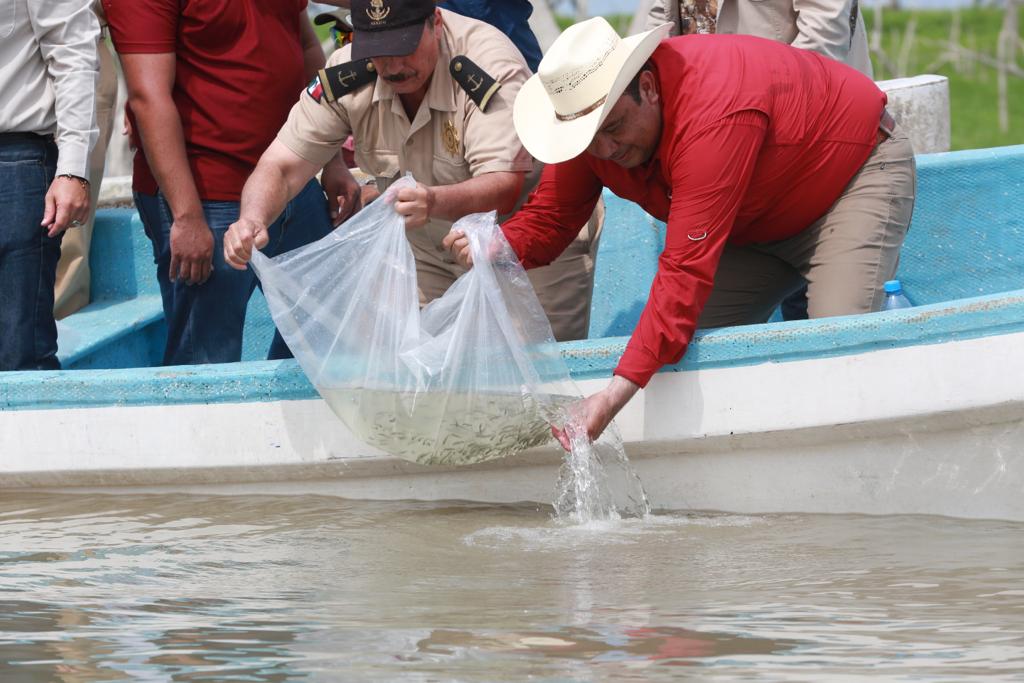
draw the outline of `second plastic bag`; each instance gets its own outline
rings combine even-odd
[[[393,211],[393,197],[401,188],[416,186],[409,176],[393,184],[383,196],[322,240],[271,259],[255,252],[252,260],[276,325],[317,390],[356,436],[385,452],[424,464],[467,464],[509,455],[550,440],[549,422],[560,422],[559,408],[579,399],[555,343],[547,318],[520,263],[495,222],[494,213],[469,215],[455,225],[469,236],[475,267],[458,279],[444,295],[420,310],[414,257],[405,235],[404,219]]]

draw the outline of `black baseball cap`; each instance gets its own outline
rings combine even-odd
[[[415,51],[420,41],[425,20],[435,12],[436,4],[435,0],[351,0],[351,21],[354,31],[352,46],[352,59],[360,59],[387,56],[405,56]]]

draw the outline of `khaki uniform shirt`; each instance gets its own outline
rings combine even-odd
[[[852,66],[869,77],[873,75],[863,18],[856,0],[720,0],[717,21],[717,33],[752,35],[770,39],[817,52]],[[680,2],[713,7],[715,3],[692,0],[653,0],[646,24],[648,29],[667,22],[673,24],[672,35],[679,35]]]
[[[84,178],[88,177],[90,153],[98,136],[95,111],[98,68],[97,44],[100,32],[99,23],[88,0],[0,0],[0,92],[4,93],[0,105],[0,132],[25,132],[43,135],[53,134],[58,148],[57,175],[69,173]]]
[[[504,34],[487,24],[442,10],[443,24],[439,58],[425,97],[413,120],[409,121],[400,99],[382,78],[330,103],[303,93],[278,135],[278,140],[301,157],[319,166],[330,160],[350,133],[354,138],[356,163],[362,171],[375,177],[381,191],[407,172],[426,186],[452,185],[486,173],[503,171],[529,172],[534,163],[519,141],[513,125],[512,108],[516,95],[530,73],[519,51]],[[502,85],[482,112],[460,85],[453,80],[448,66],[455,56],[466,56]],[[452,223],[432,218],[425,232],[438,245]],[[351,46],[344,46],[331,56],[327,67],[350,61]]]

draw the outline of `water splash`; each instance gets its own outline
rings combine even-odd
[[[570,408],[563,413],[562,423],[571,447],[565,456],[556,487],[556,496],[553,504],[556,520],[576,525],[585,525],[597,522],[616,521],[626,517],[647,517],[650,513],[650,505],[642,483],[628,460],[621,437],[613,422],[596,441],[591,441],[587,433],[585,416],[576,408]]]

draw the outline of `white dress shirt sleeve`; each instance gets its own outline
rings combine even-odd
[[[54,86],[57,127],[55,138],[58,149],[57,174],[71,174],[84,178],[88,177],[89,157],[98,137],[96,118],[96,88],[99,66],[97,47],[100,29],[98,20],[91,8],[90,0],[48,0],[27,2],[30,23]]]

